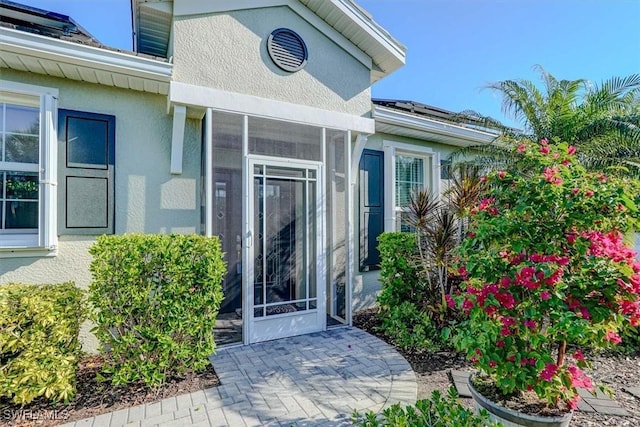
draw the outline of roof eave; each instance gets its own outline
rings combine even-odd
[[[452,124],[442,122],[424,117],[418,117],[414,115],[400,112],[392,109],[374,105],[373,116],[376,122],[376,127],[378,130],[378,124],[390,125],[397,135],[416,137],[420,136],[424,139],[429,139],[434,136],[439,137],[437,142],[442,143],[442,137],[446,137],[446,144],[451,145],[465,147],[491,143],[496,139],[497,135],[491,133]],[[411,130],[407,133],[405,130]]]
[[[172,73],[172,64],[152,59],[139,57],[131,54],[103,49],[6,28],[0,28],[0,49],[3,53],[0,66],[25,71],[100,84],[167,95]]]

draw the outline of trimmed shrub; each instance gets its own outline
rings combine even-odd
[[[399,427],[410,426],[443,427],[455,426],[460,427],[496,427],[500,425],[490,421],[487,411],[482,409],[478,416],[471,410],[463,407],[459,402],[457,393],[452,386],[445,397],[439,390],[433,391],[430,399],[418,400],[415,405],[410,405],[402,408],[398,403],[384,410],[380,415],[370,412],[363,415],[354,412],[352,422],[362,427]]]
[[[212,331],[223,296],[221,283],[226,271],[219,240],[196,235],[153,235],[129,234],[120,236],[100,236],[89,252],[94,257],[90,267],[93,277],[90,292],[90,300],[94,308],[95,332],[106,354],[103,373],[108,375],[113,384],[125,384],[140,380],[151,386],[160,386],[168,375],[182,374],[189,371],[203,371],[209,363],[209,357],[216,350]]]
[[[79,328],[85,317],[84,293],[70,282],[57,285],[41,285],[9,284],[0,286],[0,396],[12,399],[15,404],[27,404],[40,396],[54,402],[60,401],[69,402],[76,393],[76,373],[81,352],[81,345],[78,339]]]
[[[417,258],[417,242],[415,234],[403,232],[382,233],[378,238],[381,263],[380,280],[382,284],[382,289],[377,299],[379,307],[385,311],[406,301],[417,302],[422,300],[424,291],[417,266],[414,260]]]

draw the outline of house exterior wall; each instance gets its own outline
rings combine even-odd
[[[360,272],[356,266],[353,294],[353,311],[369,308],[375,305],[377,296],[381,289],[381,284],[379,280],[380,275],[378,271]],[[408,144],[420,147],[427,147],[440,154],[440,159],[447,159],[458,147],[428,141],[389,134],[378,133],[368,137],[366,149],[382,151],[384,142],[388,141]],[[384,186],[394,185],[393,177],[384,176]],[[354,241],[359,242],[361,230],[356,225],[357,233]],[[358,249],[359,245],[355,244],[355,259],[359,259]],[[394,202],[385,200],[385,204]]]
[[[190,233],[199,232],[200,216],[199,208],[200,152],[200,120],[188,120],[186,127],[182,176],[174,176],[169,173],[171,141],[172,119],[166,112],[166,97],[125,90],[3,69],[1,79],[12,81],[55,88],[59,89],[58,108],[114,115],[116,119],[115,204],[115,234],[131,232],[160,233]],[[58,244],[57,256],[48,257],[3,258],[0,252],[0,283],[17,281],[27,283],[54,283],[71,280],[81,287],[86,289],[90,280],[88,266],[90,259],[87,250],[94,240],[92,236],[60,236]]]
[[[371,110],[370,95],[370,70],[311,25],[288,7],[273,7],[194,16],[179,16],[175,18],[173,46],[174,81],[212,88],[361,116],[369,116]],[[284,72],[272,62],[267,52],[266,41],[271,31],[281,27],[286,27],[298,33],[306,43],[309,54],[308,63],[302,70],[292,73]]]

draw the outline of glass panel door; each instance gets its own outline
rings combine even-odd
[[[316,265],[321,236],[318,232],[319,213],[318,192],[318,167],[314,165],[305,166],[301,165],[291,165],[261,161],[251,161],[252,178],[251,185],[252,203],[251,226],[253,238],[252,253],[253,267],[249,278],[252,289],[252,341],[282,337],[324,329],[324,304],[318,304],[318,269]],[[322,314],[317,313],[322,308]]]

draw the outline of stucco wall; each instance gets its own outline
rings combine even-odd
[[[370,112],[370,70],[286,6],[203,15],[176,17],[174,29],[174,81],[209,87],[362,116],[368,116]],[[286,72],[277,67],[268,56],[266,41],[272,30],[285,26],[298,33],[305,41],[309,54],[308,63],[303,70],[293,73]]]
[[[131,232],[160,233],[193,233],[199,231],[200,121],[188,119],[185,134],[183,175],[170,175],[170,160],[172,117],[166,114],[166,97],[55,78],[2,69],[2,79],[59,89],[58,108],[116,115],[115,223],[116,234]],[[86,288],[90,281],[88,248],[93,242],[93,237],[61,236],[56,257],[42,257],[3,258],[0,251],[0,283],[16,282],[33,283],[57,283],[72,280],[81,288]],[[95,343],[89,338],[84,342],[88,349],[95,348]]]

